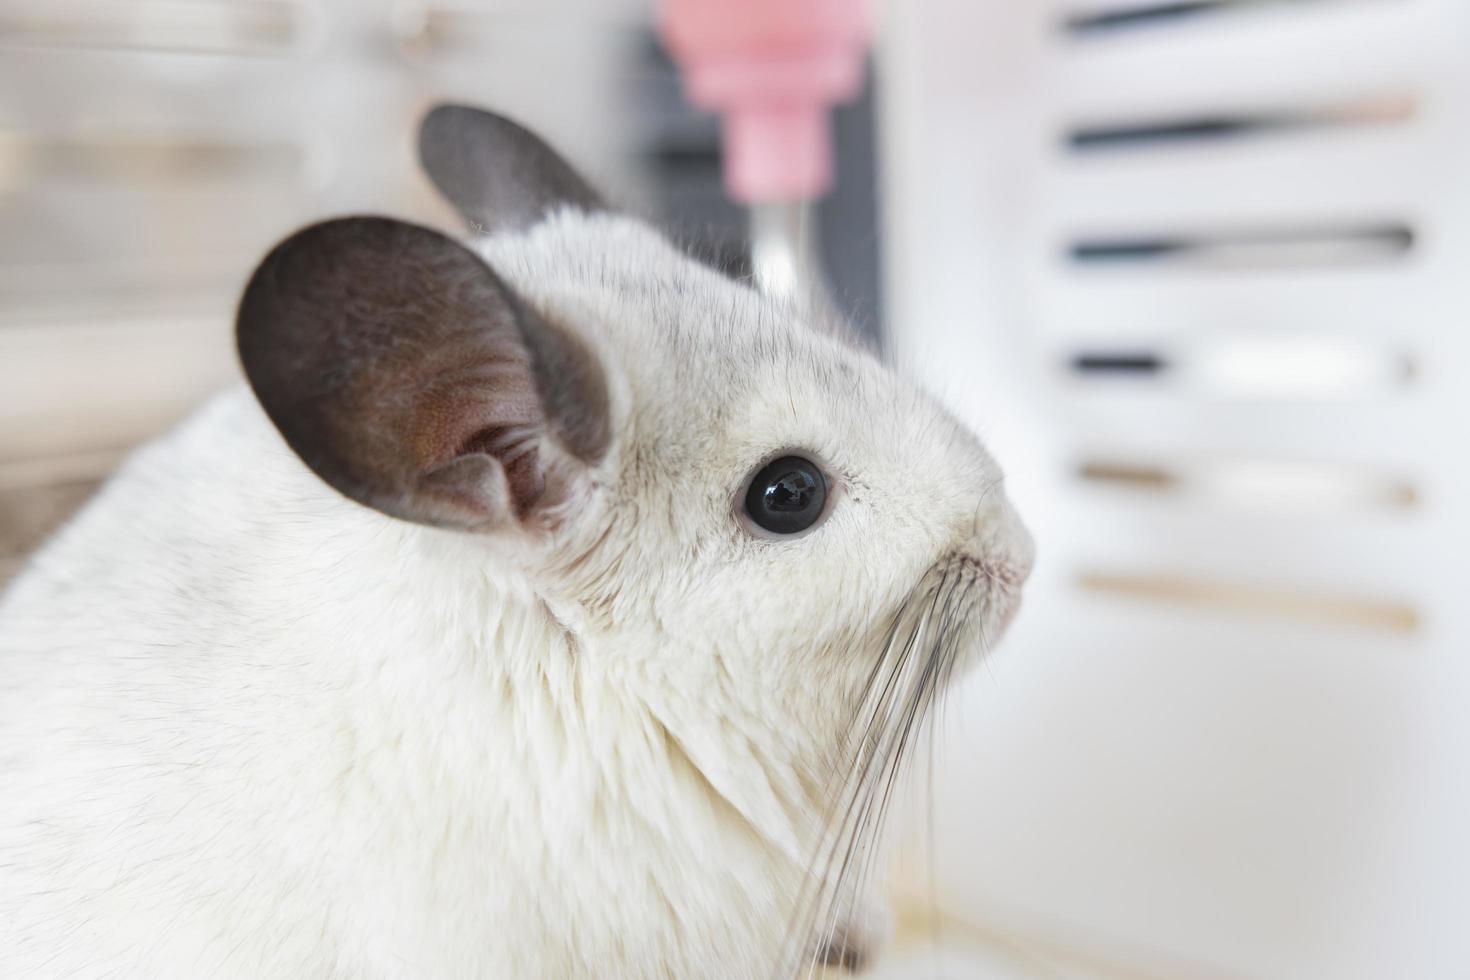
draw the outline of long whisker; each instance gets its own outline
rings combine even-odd
[[[896,790],[919,736],[928,736],[928,852],[931,913],[938,916],[933,794],[935,703],[949,684],[964,646],[974,634],[969,629],[977,599],[974,567],[947,567],[925,578],[901,604],[888,624],[881,648],[859,690],[839,756],[846,759],[829,774],[832,788],[814,853],[800,885],[792,919],[777,965],[805,962],[804,976],[811,977],[834,947],[870,883]],[[801,954],[803,943],[810,943],[808,955]]]
[[[928,899],[929,929],[933,959],[932,967],[936,978],[940,975],[939,957],[940,939],[940,925],[936,858],[936,828],[934,794],[935,778],[935,725],[930,724],[926,749],[926,784],[925,788],[926,808],[924,829]]]
[[[886,681],[876,697],[856,742],[858,754],[846,784],[851,790],[830,843],[817,880],[823,886],[832,881],[829,917],[814,948],[811,972],[822,949],[831,943],[845,896],[844,886],[855,852],[862,842],[863,828],[870,810],[873,788],[887,766],[891,749],[885,735],[892,731],[891,719],[899,700],[900,681],[920,644],[932,613],[932,605],[917,618],[894,659]],[[840,852],[841,864],[834,879],[831,874]]]
[[[876,815],[874,827],[881,827],[885,822],[895,787],[912,741],[912,735],[916,722],[926,716],[936,688],[934,683],[953,624],[953,595],[961,583],[947,580],[948,589],[943,598],[939,625],[929,655],[923,659],[918,679],[908,693],[901,716],[901,724]],[[871,869],[865,866],[858,881],[859,888],[866,884]]]
[[[880,744],[869,760],[877,764],[862,767],[860,781],[849,809],[856,813],[856,821],[840,840],[843,845],[843,860],[834,882],[832,906],[819,945],[831,945],[841,913],[852,910],[869,876],[871,862],[876,851],[874,836],[885,820],[897,776],[901,769],[914,716],[919,709],[917,693],[928,684],[933,665],[931,657],[921,657],[916,659],[919,679],[896,690],[891,702],[886,693],[881,702],[884,722],[880,729]],[[933,591],[923,615],[903,654],[904,668],[913,659],[913,650],[933,648],[928,641],[929,628],[937,610],[947,609],[954,585],[948,572]],[[891,681],[909,672],[905,669],[899,669]]]
[[[909,690],[898,713],[903,725],[895,731],[892,764],[888,767],[881,806],[877,816],[879,825],[886,810],[888,801],[901,768],[898,764],[905,753],[915,718],[921,713],[926,691],[930,688],[935,664],[933,653],[948,627],[949,609],[954,590],[958,584],[947,575],[936,592],[934,607],[940,611],[940,621],[934,634],[937,639],[930,647],[930,655],[923,658],[916,681]]]
[[[815,901],[808,912],[805,902],[795,921],[810,935],[810,925],[820,914],[820,898],[831,878],[831,871],[844,842],[855,837],[853,820],[863,807],[864,788],[871,783],[870,772],[882,763],[883,749],[882,734],[891,727],[886,722],[895,698],[893,694],[926,625],[927,614],[913,618],[915,603],[912,598],[904,603],[899,614],[900,629],[905,623],[911,627],[906,631],[895,631],[879,660],[878,669],[888,666],[887,676],[875,697],[869,696],[860,701],[852,727],[858,737],[847,741],[854,751],[852,765],[838,785],[832,813],[836,819],[835,830],[819,839],[819,852],[810,868],[808,881],[816,885]],[[820,940],[813,945],[808,974],[815,969],[824,944]],[[830,900],[835,905],[843,896],[834,888]],[[829,820],[828,831],[834,828]]]
[[[845,772],[834,770],[833,789],[833,805],[827,808],[827,815],[818,837],[819,849],[808,869],[797,897],[795,912],[776,965],[778,976],[785,975],[788,952],[795,953],[808,937],[810,920],[807,910],[812,907],[811,918],[815,918],[815,908],[820,900],[823,883],[831,857],[824,864],[821,844],[832,838],[834,823],[842,812],[839,802],[843,790],[863,763],[864,744],[874,721],[870,716],[867,726],[860,726],[863,709],[869,702],[874,687],[885,666],[893,666],[883,691],[892,685],[893,677],[902,666],[903,654],[894,657],[894,650],[906,651],[912,642],[912,635],[905,636],[901,632],[912,605],[911,600],[906,600],[895,613],[885,635],[881,653],[877,658],[859,693],[854,711],[853,732],[862,727],[864,733],[855,741],[850,737],[844,742],[844,751],[851,748],[853,755],[853,767]]]

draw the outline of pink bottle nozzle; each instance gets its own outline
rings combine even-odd
[[[694,105],[723,113],[725,184],[732,197],[745,204],[815,199],[830,187],[832,167],[828,110],[832,105],[850,98],[860,86],[868,30],[863,0],[661,0],[661,33],[684,75],[687,96]]]
[[[829,122],[824,110],[807,106],[757,106],[729,110],[724,119],[723,126],[725,181],[732,198],[744,203],[806,200],[818,197],[828,189],[832,169]]]

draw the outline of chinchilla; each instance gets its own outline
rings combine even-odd
[[[5,977],[252,978],[766,977],[803,975],[815,964],[858,970],[883,937],[874,884],[891,787],[937,694],[997,637],[1016,605],[1032,550],[987,450],[940,405],[803,310],[697,263],[646,223],[613,210],[539,138],[499,115],[445,105],[424,120],[419,147],[428,174],[471,225],[466,241],[388,217],[349,217],[313,225],[284,240],[256,268],[237,310],[238,347],[248,385],[220,396],[175,431],[136,453],[15,582],[0,606],[0,970]]]

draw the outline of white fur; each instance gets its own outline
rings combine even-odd
[[[768,977],[792,922],[792,904],[821,835],[830,782],[858,686],[869,671],[885,620],[930,567],[956,552],[1023,575],[1031,547],[998,487],[999,472],[977,442],[936,405],[862,354],[743,287],[689,262],[633,220],[564,214],[523,235],[479,243],[490,264],[541,310],[581,336],[602,360],[613,390],[614,442],[549,542],[452,533],[396,521],[337,496],[295,459],[245,389],[226,393],[174,433],[136,454],[91,504],[33,563],[0,604],[0,975],[7,977]],[[813,533],[781,542],[754,537],[735,517],[735,500],[755,465],[786,448],[813,452],[837,479],[831,517]]]

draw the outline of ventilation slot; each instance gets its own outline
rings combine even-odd
[[[44,136],[0,131],[0,188],[17,189],[44,181],[67,180],[171,183],[180,180],[254,180],[291,183],[305,181],[308,171],[308,153],[304,147],[284,142],[226,142],[186,136]]]
[[[1240,398],[1352,398],[1397,391],[1412,383],[1417,375],[1412,358],[1394,349],[1349,338],[1315,337],[1280,337],[1246,338],[1223,337],[1165,350],[1115,349],[1090,349],[1075,353],[1067,363],[1072,374],[1086,381],[1142,382],[1163,380],[1202,392]]]
[[[1066,17],[1062,24],[1064,32],[1079,37],[1099,36],[1128,30],[1186,22],[1216,14],[1222,14],[1269,7],[1323,5],[1342,0],[1171,0],[1126,5],[1118,4],[1100,10],[1079,12]]]
[[[1269,616],[1402,633],[1414,633],[1421,627],[1421,615],[1415,606],[1397,600],[1334,593],[1271,588],[1251,583],[1158,574],[1136,574],[1105,572],[1083,572],[1077,579],[1078,587],[1089,592],[1257,616]]]
[[[1162,374],[1168,369],[1169,363],[1160,353],[1141,351],[1090,351],[1076,354],[1071,361],[1072,370],[1086,378],[1152,378]]]
[[[1414,100],[1404,95],[1321,107],[1264,111],[1227,112],[1110,123],[1078,124],[1067,132],[1064,143],[1074,152],[1083,153],[1206,143],[1224,143],[1264,136],[1404,122],[1412,118],[1416,108]]]
[[[1077,468],[1076,476],[1087,485],[1130,493],[1173,496],[1189,502],[1265,510],[1402,511],[1417,506],[1421,494],[1412,482],[1374,469],[1327,463],[1253,458],[1152,462],[1101,457],[1085,459]]]
[[[220,54],[275,55],[295,53],[306,47],[312,34],[307,5],[279,0],[246,0],[242,2],[188,2],[169,0],[13,0],[0,9],[0,46],[122,49]]]
[[[643,26],[636,9],[618,4],[577,4],[538,0],[496,0],[488,2],[400,0],[390,6],[389,27],[400,51],[411,58],[452,62],[480,58],[508,47],[543,45],[555,36],[561,44],[584,45],[590,40],[589,53],[607,51],[599,39],[611,31],[631,31]]]
[[[1414,247],[1414,232],[1405,224],[1376,225],[1270,230],[1256,232],[1145,236],[1092,237],[1075,240],[1067,250],[1072,261],[1080,266],[1168,266],[1208,268],[1283,268],[1328,266],[1389,261],[1403,257]]]

